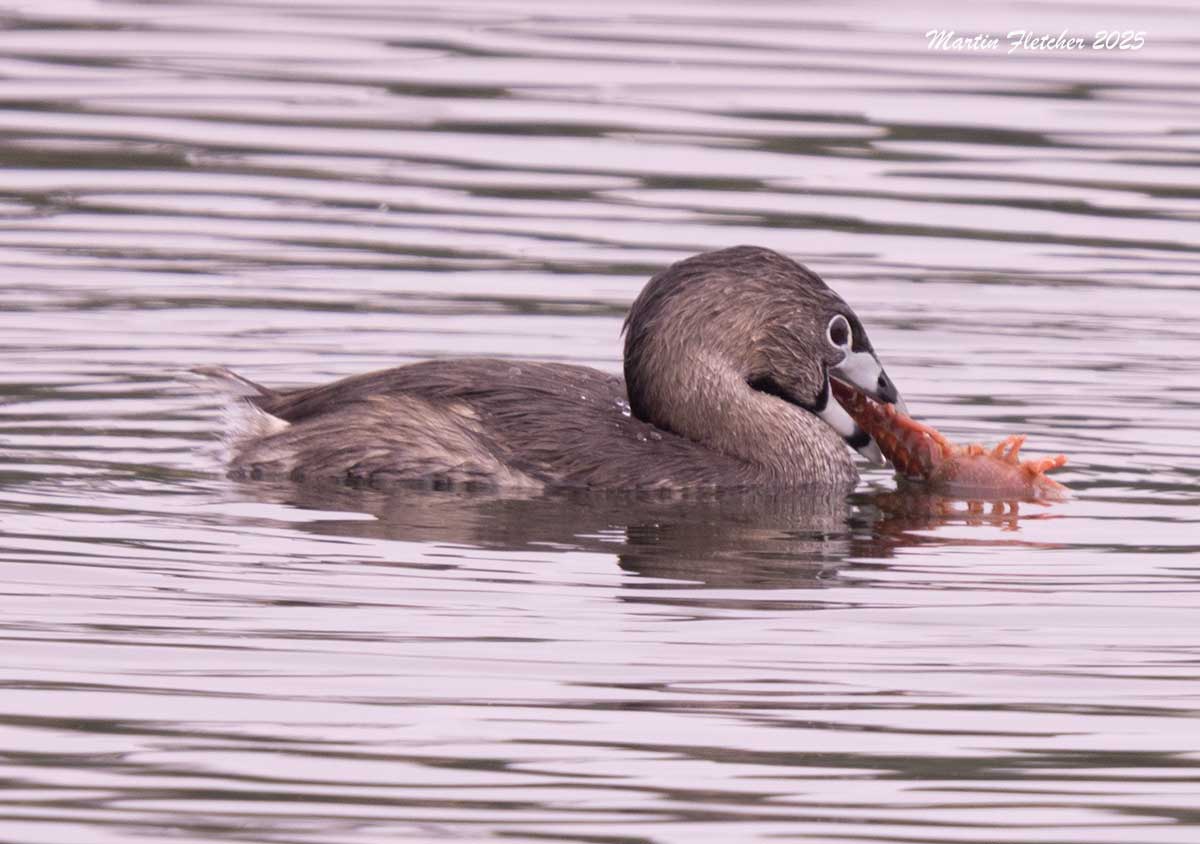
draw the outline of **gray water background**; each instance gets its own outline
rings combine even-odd
[[[395,841],[1145,843],[1200,841],[1200,435],[1200,295],[1200,17],[1189,2],[1146,5],[667,3],[109,2],[50,0],[0,10],[0,842],[391,842]],[[684,255],[743,242],[784,250],[820,272],[856,309],[913,411],[961,441],[1027,432],[1031,454],[1067,452],[1071,503],[977,508],[897,494],[887,471],[867,471],[856,495],[815,510],[792,498],[730,496],[711,502],[367,492],[232,483],[219,472],[219,407],[180,376],[191,365],[224,364],[271,385],[300,385],[430,357],[472,354],[568,361],[618,371],[620,318],[649,274]],[[1141,51],[930,52],[922,33],[933,27],[983,32],[1145,30]]]

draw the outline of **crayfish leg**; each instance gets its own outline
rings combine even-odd
[[[1060,454],[1055,456],[1033,460],[1024,461],[1021,465],[1028,473],[1034,475],[1040,475],[1050,470],[1062,467],[1068,462],[1068,458],[1064,455]]]
[[[994,458],[1003,460],[1014,465],[1019,465],[1019,452],[1026,439],[1026,435],[1011,435],[1001,440],[989,455]]]

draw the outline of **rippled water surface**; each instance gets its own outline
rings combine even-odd
[[[463,840],[598,842],[1194,842],[1200,839],[1200,326],[1200,21],[1192,5],[913,5],[488,2],[472,4],[46,1],[0,11],[0,591],[0,840],[7,842],[223,841],[321,843]],[[737,495],[706,501],[335,490],[226,481],[218,463],[219,407],[181,374],[197,364],[225,364],[266,383],[294,386],[429,357],[469,354],[556,359],[618,371],[621,315],[651,272],[693,252],[740,243],[767,245],[805,261],[853,303],[913,411],[963,441],[1028,432],[1033,453],[1067,452],[1070,503],[973,506],[899,493],[887,471],[869,470],[849,500]],[[1145,30],[1141,51],[931,53],[922,33],[934,26],[963,32]]]

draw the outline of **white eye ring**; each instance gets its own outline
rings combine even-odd
[[[845,349],[849,347],[853,338],[852,331],[847,319],[842,314],[837,314],[829,322],[827,328],[827,338],[831,345],[837,348]]]

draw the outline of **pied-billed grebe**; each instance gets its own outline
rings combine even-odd
[[[625,321],[625,379],[576,365],[491,359],[434,360],[348,378],[326,385],[280,392],[260,386],[220,368],[197,369],[235,393],[244,417],[230,436],[232,476],[338,480],[370,484],[417,483],[438,487],[483,486],[701,489],[853,484],[858,477],[845,443],[881,463],[878,447],[831,395],[831,376],[883,402],[899,402],[899,394],[883,369],[857,315],[815,273],[770,249],[742,246],[697,255],[674,264],[653,277],[634,302]]]

